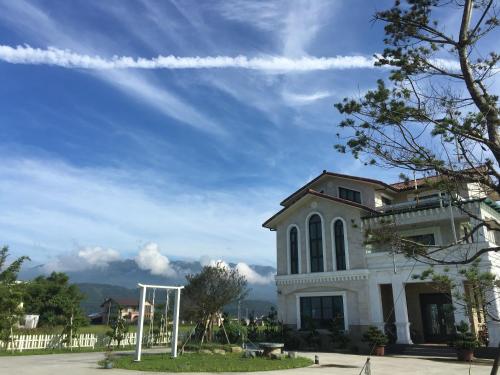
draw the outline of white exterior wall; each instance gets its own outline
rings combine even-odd
[[[394,258],[387,253],[366,254],[366,250],[363,244],[363,234],[367,225],[377,225],[378,219],[361,220],[366,213],[358,208],[312,195],[306,195],[283,213],[276,227],[277,235],[277,265],[278,311],[280,319],[291,326],[299,327],[297,296],[314,295],[329,295],[339,293],[344,297],[346,320],[350,331],[356,335],[368,325],[382,326],[383,322],[380,288],[380,284],[391,284],[395,303],[396,326],[398,333],[398,343],[411,343],[405,284],[418,282],[411,277],[420,274],[429,267],[423,264],[416,264],[401,256]],[[429,230],[435,233],[436,242],[440,244],[451,243],[454,238],[451,223],[449,206],[395,215],[391,217],[400,225],[402,230],[411,234],[421,234]],[[338,186],[360,191],[363,204],[372,207],[381,206],[381,194],[391,198],[392,192],[380,192],[374,184],[332,177],[327,180],[323,179],[310,188],[338,198]],[[308,265],[309,256],[308,251],[307,220],[315,212],[322,218],[323,230],[324,272],[310,273]],[[349,268],[344,271],[337,271],[335,267],[332,226],[332,221],[337,218],[342,218],[345,222]],[[299,234],[299,257],[300,263],[298,275],[290,275],[288,233],[292,226],[297,227]],[[500,255],[492,254],[484,258],[483,263],[485,269],[489,267],[500,276]],[[470,219],[457,209],[453,209],[453,213],[455,228],[458,235],[462,234],[462,224]],[[500,342],[500,328],[491,323],[491,333],[494,343]],[[395,202],[411,199],[413,192],[409,191],[392,197]],[[494,245],[486,243],[488,233],[481,233],[475,240],[482,243],[479,247]],[[464,319],[464,314],[456,305],[455,316],[457,322]],[[486,207],[482,215],[492,215]],[[453,248],[458,255],[462,252],[461,248]],[[479,205],[475,204],[471,209],[478,210]],[[477,191],[477,187],[472,185],[471,190]],[[500,315],[500,303],[497,309]]]

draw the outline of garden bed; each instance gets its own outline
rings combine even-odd
[[[244,358],[241,353],[228,353],[224,355],[214,354],[192,353],[187,353],[175,359],[165,354],[159,354],[143,355],[141,362],[134,362],[133,356],[129,355],[116,357],[113,361],[113,367],[117,368],[141,371],[176,372],[241,372],[262,371],[286,369],[305,367],[313,364],[312,360],[303,357],[291,358],[284,358],[280,360],[273,360],[261,357],[253,358]]]

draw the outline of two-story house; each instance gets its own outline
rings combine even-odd
[[[298,329],[305,328],[312,324],[316,328],[327,328],[333,318],[340,319],[347,331],[356,339],[370,324],[391,332],[397,337],[397,343],[406,344],[429,342],[445,342],[454,332],[456,323],[466,321],[476,333],[487,325],[490,346],[498,346],[500,339],[500,324],[489,319],[483,311],[471,311],[453,295],[472,293],[457,271],[455,275],[458,290],[438,290],[431,282],[414,278],[429,267],[425,264],[376,246],[367,246],[365,242],[366,229],[393,222],[401,236],[426,245],[448,244],[461,237],[474,226],[473,219],[462,210],[450,204],[446,196],[424,179],[392,184],[368,178],[345,175],[325,171],[281,202],[283,208],[262,225],[277,233],[277,272],[278,306],[279,318],[285,323]],[[470,213],[500,222],[499,208],[488,198],[499,199],[476,184],[465,184],[458,190]],[[497,246],[500,240],[494,233],[481,228],[467,244],[456,245],[448,250],[452,257],[481,248]],[[481,256],[481,269],[500,274],[500,260],[494,252]],[[500,313],[500,300],[496,299],[488,311]],[[444,266],[436,266],[437,272],[445,272]]]

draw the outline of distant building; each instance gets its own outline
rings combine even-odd
[[[105,300],[101,305],[102,312],[101,312],[103,324],[108,324],[113,318],[117,316],[119,310],[121,311],[121,315],[126,321],[131,322],[135,322],[139,315],[139,300],[131,298],[116,298],[110,297]],[[151,316],[152,309],[152,305],[149,301],[145,301],[145,319],[148,320]]]

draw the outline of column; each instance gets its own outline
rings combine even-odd
[[[494,321],[486,314],[489,342],[488,347],[500,347],[500,322]],[[499,302],[500,294],[498,288],[495,287],[494,289],[487,297],[488,300],[491,301],[487,308],[489,314],[495,318],[500,320],[500,300]]]
[[[384,322],[382,302],[380,285],[373,279],[369,284],[369,297],[370,309],[371,325],[375,326],[384,332],[385,328],[385,324]]]
[[[464,300],[465,296],[465,290],[464,285],[462,280],[457,280],[454,290],[452,290],[452,302],[454,310],[454,315],[455,325],[459,324],[463,321],[467,323],[470,329],[471,322],[467,305]]]
[[[395,323],[397,331],[397,344],[413,344],[410,334],[410,324],[408,320],[407,304],[406,299],[405,284],[400,280],[397,279],[392,282],[393,298],[394,303]]]
[[[180,301],[181,287],[180,287],[176,289],[174,304],[173,317],[173,332],[171,340],[172,351],[171,352],[172,357],[175,358],[177,357],[177,351],[178,333],[179,315]]]
[[[146,287],[141,285],[140,295],[139,310],[138,327],[137,325],[136,340],[135,361],[140,361],[141,359],[142,342],[143,334],[144,317],[145,303],[146,291]]]

